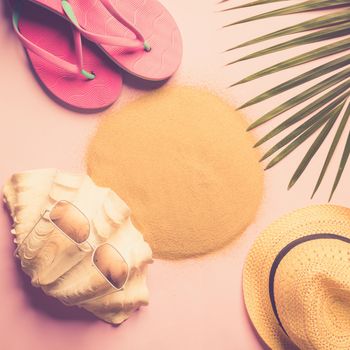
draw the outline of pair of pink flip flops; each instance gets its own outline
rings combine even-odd
[[[169,78],[178,68],[182,55],[182,45],[181,36],[175,21],[166,9],[156,0],[14,0],[12,4],[13,10],[13,24],[15,31],[27,52],[31,64],[42,84],[58,99],[75,108],[87,110],[102,109],[112,104],[119,96],[122,86],[121,70],[115,68],[115,63],[129,73],[146,80],[159,81]]]

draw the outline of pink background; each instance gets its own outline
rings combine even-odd
[[[249,323],[242,300],[241,273],[245,256],[256,235],[269,223],[282,214],[298,207],[326,201],[341,153],[341,147],[324,184],[315,199],[311,201],[309,197],[324,158],[318,156],[291,192],[286,190],[289,179],[305,152],[304,146],[280,165],[266,172],[265,196],[256,220],[236,244],[212,256],[180,262],[155,261],[149,272],[150,305],[137,313],[119,327],[113,327],[80,310],[63,307],[60,303],[44,296],[40,290],[32,288],[12,256],[13,246],[9,233],[9,220],[4,210],[0,211],[1,300],[0,325],[0,348],[9,350],[30,349],[82,349],[86,350],[99,349],[139,350],[144,349],[186,349],[254,350],[263,348]],[[78,114],[63,108],[50,99],[41,89],[32,74],[23,51],[10,26],[9,17],[2,2],[0,6],[1,23],[0,34],[0,63],[1,67],[0,90],[0,184],[14,172],[34,168],[55,167],[75,171],[84,170],[83,157],[85,146],[100,118],[100,114]],[[206,85],[238,105],[262,90],[266,85],[279,82],[316,64],[299,67],[232,89],[227,89],[228,85],[259,68],[263,68],[293,52],[306,49],[292,50],[228,67],[224,64],[263,45],[227,53],[222,51],[247,39],[316,15],[306,14],[268,20],[222,29],[223,25],[240,18],[260,12],[262,7],[224,13],[217,12],[222,6],[211,0],[162,0],[177,21],[183,35],[184,45],[184,58],[180,70],[167,84],[181,84]],[[151,84],[143,84],[141,90],[139,82],[126,76],[122,97],[112,110],[152,88]],[[292,94],[288,93],[268,101],[246,110],[247,116],[251,121]],[[349,187],[346,182],[350,175],[348,166],[332,203],[349,205]],[[263,126],[256,134],[261,135],[268,129]],[[226,6],[245,2],[231,0]],[[324,156],[329,142],[320,151]],[[278,4],[262,8],[277,8]],[[287,1],[291,4],[298,1]]]

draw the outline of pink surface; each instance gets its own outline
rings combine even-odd
[[[137,313],[121,326],[116,328],[95,319],[84,312],[64,307],[57,302],[47,298],[38,290],[31,287],[12,256],[13,248],[9,232],[9,220],[4,210],[0,210],[0,226],[1,230],[0,249],[1,262],[0,271],[2,278],[0,285],[1,306],[0,321],[0,348],[10,350],[32,349],[39,350],[50,349],[155,350],[213,350],[258,350],[263,348],[250,325],[244,309],[241,287],[241,272],[245,256],[256,235],[270,222],[287,211],[313,203],[326,202],[341,152],[341,147],[337,151],[337,157],[320,191],[314,200],[309,200],[310,192],[318,174],[323,158],[318,156],[292,191],[285,191],[290,176],[305,151],[304,146],[280,165],[266,173],[265,198],[256,220],[238,242],[224,251],[201,259],[174,263],[157,260],[149,270],[150,305]],[[0,12],[3,20],[0,33],[1,54],[0,61],[2,66],[0,92],[1,105],[0,122],[0,157],[1,163],[0,184],[14,171],[34,168],[55,167],[76,171],[83,170],[83,156],[85,146],[99,119],[99,114],[84,115],[72,112],[55,103],[40,89],[31,72],[22,49],[8,22],[4,23],[5,14],[2,2]],[[223,64],[254,49],[249,48],[223,55],[224,50],[245,40],[311,16],[300,15],[264,21],[223,30],[221,26],[244,16],[257,13],[260,9],[245,9],[232,14],[215,13],[219,5],[210,0],[162,0],[164,4],[174,16],[181,30],[184,41],[184,58],[181,68],[169,84],[186,83],[205,85],[226,96],[235,104],[240,104],[264,89],[267,83],[277,83],[309,67],[296,68],[231,90],[225,89],[229,84],[256,70],[278,61],[289,52],[281,53],[250,62],[244,62],[226,68]],[[119,106],[154,86],[145,83],[140,90],[140,81],[125,76],[125,87]],[[350,189],[346,182],[350,174],[348,166],[332,203],[350,206]],[[253,120],[281,100],[288,98],[292,93],[287,93],[280,97],[246,110],[249,119]],[[319,152],[325,156],[330,140]],[[256,132],[261,135],[266,131],[265,126]],[[233,1],[236,5],[244,1]],[[308,49],[316,45],[308,45]]]

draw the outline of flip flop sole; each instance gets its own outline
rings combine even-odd
[[[117,64],[128,72],[143,79],[157,81],[164,80],[170,77],[179,67],[182,57],[182,41],[180,32],[173,18],[163,5],[158,0],[111,0],[113,5],[123,17],[134,25],[143,35],[145,39],[151,46],[151,51],[147,52],[141,49],[136,51],[132,51],[119,47],[104,45],[100,45],[104,52]],[[130,38],[134,38],[134,34],[127,29],[110,14],[99,0],[69,0],[80,25],[85,29],[91,32],[106,35]],[[30,0],[33,2],[39,4],[57,12],[66,18],[61,5],[61,1],[45,0]]]
[[[88,80],[82,75],[71,74],[45,60],[29,50],[26,50],[28,57],[37,76],[46,89],[55,97],[70,106],[78,109],[89,110],[97,110],[105,108],[112,104],[119,97],[122,87],[122,80],[120,72],[107,60],[96,46],[91,43],[84,40],[83,45],[84,69],[97,75],[94,80]],[[19,22],[19,28],[22,34],[31,41],[42,48],[67,61],[74,63],[76,62],[76,58],[71,25],[64,20],[59,16],[45,9],[32,4],[29,2],[23,2]]]

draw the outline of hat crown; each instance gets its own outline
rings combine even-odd
[[[350,349],[350,243],[336,238],[319,238],[304,241],[295,246],[284,255],[277,267],[274,282],[273,291],[276,306],[277,316],[280,320],[282,326],[290,339],[301,349],[320,349],[324,350],[345,349]]]

